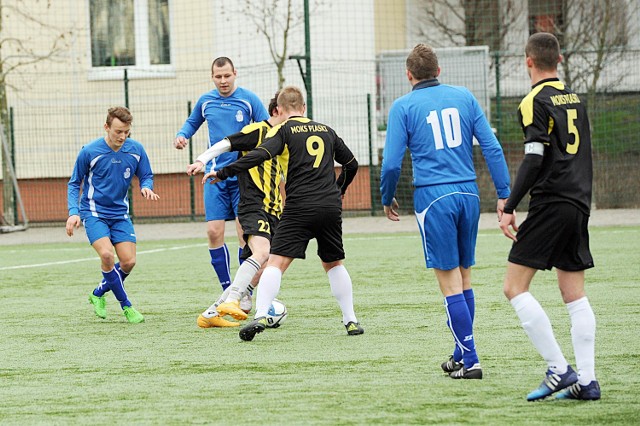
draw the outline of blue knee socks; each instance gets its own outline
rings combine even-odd
[[[228,249],[225,243],[224,245],[218,248],[213,249],[209,248],[209,252],[211,257],[211,263],[217,275],[223,290],[224,291],[231,284],[230,267],[230,257]]]
[[[448,325],[451,330],[457,345],[461,351],[464,364],[467,368],[479,362],[475,347],[475,343],[473,335],[473,327],[472,320],[467,302],[464,295],[461,293],[445,297],[444,305],[448,318]]]

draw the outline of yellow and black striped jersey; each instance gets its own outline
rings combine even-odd
[[[280,183],[288,171],[281,166],[286,164],[286,155],[270,159],[250,169],[238,174],[238,180],[240,192],[240,199],[238,207],[238,214],[261,209],[279,218],[282,212],[283,201],[280,191]],[[226,137],[230,142],[232,151],[240,151],[240,158],[262,143],[266,134],[272,127],[267,120],[246,125],[240,132]]]
[[[518,109],[518,115],[524,134],[524,143],[537,142],[544,144],[544,152],[542,166],[535,182],[530,191],[531,199],[530,205],[553,201],[570,201],[588,214],[590,210],[592,191],[592,154],[590,124],[585,106],[578,95],[556,78],[541,80],[522,101]]]

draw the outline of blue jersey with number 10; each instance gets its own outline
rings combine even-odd
[[[401,165],[406,149],[410,149],[413,168],[413,182],[416,187],[439,184],[448,184],[475,181],[476,177],[473,160],[473,137],[477,139],[490,171],[499,198],[507,198],[509,194],[510,180],[502,149],[477,101],[467,88],[440,84],[434,79],[417,83],[411,92],[397,99],[393,104],[389,113],[387,132],[382,164],[381,179],[382,204],[388,206],[392,204],[400,174]]]

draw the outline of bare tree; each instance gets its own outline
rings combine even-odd
[[[631,32],[630,20],[635,14],[628,8],[635,7],[633,2],[628,3],[624,0],[567,0],[564,5],[563,16],[573,18],[561,20],[554,28],[554,32],[560,37],[564,60],[561,65],[565,82],[575,90],[586,91],[589,103],[593,105],[596,91],[613,87],[621,81],[622,75],[608,82],[603,88],[601,78],[605,67],[621,62],[626,52]]]
[[[247,17],[253,24],[258,34],[262,35],[267,42],[272,60],[276,66],[278,79],[278,89],[282,88],[285,82],[284,71],[285,64],[289,57],[289,38],[294,29],[304,24],[304,15],[300,1],[288,0],[268,0],[263,1],[245,0],[240,0],[228,11]],[[322,1],[316,1],[313,6],[313,10],[317,9]]]
[[[45,1],[38,0],[27,3],[21,0],[7,1],[0,0],[0,122],[5,132],[3,140],[8,141],[10,134],[10,127],[7,96],[8,90],[19,91],[16,85],[11,84],[9,77],[13,75],[19,75],[19,70],[28,67],[33,67],[42,62],[53,60],[68,48],[68,41],[72,32],[68,30],[61,30],[41,19],[51,8],[51,0]],[[12,182],[10,158],[3,153],[9,150],[1,150],[2,154],[3,186],[3,220],[9,225],[15,225],[17,217],[14,207],[14,188]],[[12,22],[12,28],[20,28],[20,34],[6,33],[4,22]],[[40,42],[43,33],[48,35],[48,46],[43,46]],[[28,84],[24,79],[22,84]]]
[[[516,0],[505,0],[501,1],[489,0],[430,0],[425,2],[423,7],[425,14],[420,16],[423,21],[418,30],[418,36],[425,38],[428,42],[436,47],[451,46],[471,46],[488,45],[491,51],[499,51],[505,49],[508,32],[520,17],[523,10],[523,2]]]

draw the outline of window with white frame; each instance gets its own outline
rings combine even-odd
[[[169,0],[89,0],[91,51],[91,64],[93,72],[108,71],[118,67],[125,67],[134,71],[167,71],[171,68]]]

